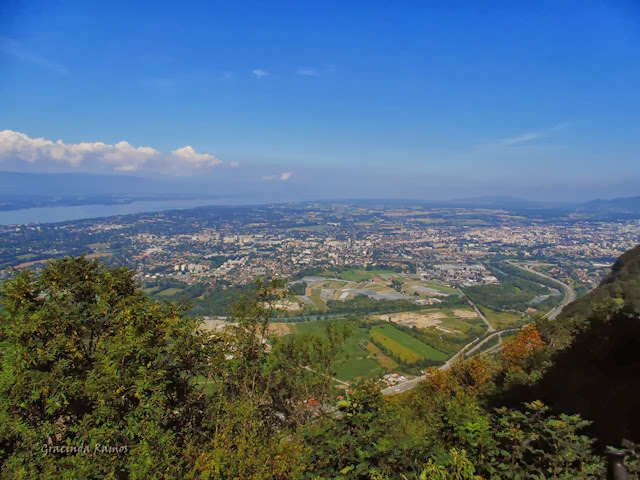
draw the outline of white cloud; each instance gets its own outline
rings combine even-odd
[[[147,170],[161,173],[188,174],[200,169],[223,164],[219,159],[209,153],[197,153],[191,145],[174,150],[168,155],[148,146],[134,146],[124,140],[112,145],[101,142],[66,143],[61,140],[54,141],[43,138],[32,138],[23,133],[10,130],[0,131],[0,163],[14,161],[19,161],[38,166],[63,166],[93,170],[103,170],[130,171]]]
[[[233,161],[229,163],[228,166],[232,168],[236,168],[240,166],[240,163],[236,161]]]
[[[300,67],[296,72],[297,75],[304,76],[319,76],[319,75],[318,71],[312,68]]]
[[[262,176],[262,180],[271,181],[271,180],[275,180],[286,181],[290,179],[293,174],[293,172],[284,172],[280,174],[274,174]]]
[[[174,150],[171,152],[173,156],[189,164],[200,167],[203,166],[213,166],[220,165],[222,162],[213,155],[205,153],[197,153],[192,146],[187,146]]]
[[[252,70],[252,75],[257,78],[260,79],[269,75],[269,71],[268,73],[267,71],[262,69],[257,68]]]

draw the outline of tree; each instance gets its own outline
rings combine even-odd
[[[531,323],[523,327],[512,340],[505,342],[502,349],[502,359],[507,369],[524,369],[527,365],[529,360],[534,353],[545,345],[535,324]]]
[[[205,411],[198,376],[205,374],[212,360],[223,352],[214,338],[198,329],[198,321],[182,316],[178,307],[151,302],[137,289],[131,271],[122,268],[110,270],[98,263],[84,258],[66,258],[51,263],[38,274],[26,271],[7,281],[2,288],[2,349],[0,383],[0,454],[3,478],[15,478],[40,476],[51,478],[79,477],[148,478],[155,475],[178,476],[185,468],[183,452],[201,440],[198,428]]]
[[[299,454],[302,447],[296,427],[312,417],[308,398],[326,399],[332,387],[330,378],[342,337],[334,328],[322,339],[277,344],[269,354],[268,326],[276,312],[274,307],[284,290],[275,282],[262,282],[232,310],[236,326],[219,333],[204,332],[199,319],[185,316],[179,307],[150,299],[137,288],[131,271],[123,268],[111,269],[85,258],[68,258],[52,262],[39,273],[23,272],[8,280],[2,287],[0,382],[0,460],[3,478],[189,478],[291,478],[300,467]]]

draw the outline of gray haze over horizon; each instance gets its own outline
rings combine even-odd
[[[254,169],[248,176],[234,168],[233,172],[218,170],[213,175],[185,176],[77,173],[33,173],[0,171],[0,194],[45,196],[82,195],[204,195],[228,198],[231,203],[267,203],[285,201],[339,200],[350,199],[403,199],[427,201],[447,201],[480,197],[512,197],[531,201],[550,202],[584,202],[600,198],[607,199],[640,195],[637,181],[615,182],[604,178],[578,181],[573,178],[552,177],[545,182],[520,177],[484,178],[471,178],[463,176],[409,175],[389,171],[387,175],[372,175],[366,172],[314,169],[300,170],[293,174],[262,174],[257,181]]]

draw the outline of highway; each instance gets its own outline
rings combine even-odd
[[[458,289],[458,290],[462,296],[466,299],[469,304],[480,318],[481,318],[487,327],[487,333],[490,333],[495,331],[495,329],[488,321],[484,315],[480,310],[464,292],[459,288]]]
[[[520,265],[510,261],[506,261],[510,265],[516,267],[538,276],[546,279],[559,286],[563,291],[565,295],[563,301],[556,307],[546,313],[544,317],[553,320],[558,316],[564,307],[576,299],[576,295],[574,289],[570,286],[550,276],[535,270],[527,264]]]
[[[474,303],[460,290],[462,294],[487,326],[487,335],[481,339],[476,339],[466,345],[443,365],[437,368],[440,370],[446,370],[462,355],[468,355],[472,354],[497,335],[501,339],[502,334],[519,330],[514,328],[497,331],[490,324]],[[575,291],[571,286],[545,274],[534,270],[528,265],[519,265],[508,261],[506,262],[515,267],[544,278],[552,282],[560,287],[564,293],[564,298],[560,304],[545,314],[544,317],[553,320],[558,316],[564,307],[576,299]],[[414,388],[419,382],[427,378],[428,375],[423,375],[381,390],[383,395],[399,394]],[[501,344],[491,349],[493,351],[499,350]]]

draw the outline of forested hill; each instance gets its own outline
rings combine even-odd
[[[575,334],[588,326],[588,318],[601,311],[610,309],[612,305],[624,306],[624,309],[630,312],[640,313],[640,245],[638,245],[620,256],[613,266],[611,272],[601,283],[598,287],[566,307],[560,315],[553,321],[549,321],[540,326],[542,333],[557,350],[568,345]]]
[[[618,444],[624,439],[640,442],[640,418],[637,414],[637,406],[640,395],[640,349],[640,245],[622,255],[614,265],[611,272],[598,287],[582,298],[569,305],[555,321],[543,321],[538,325],[549,347],[547,361],[541,363],[541,380],[526,388],[506,395],[510,402],[515,404],[530,399],[540,399],[557,411],[579,414],[593,423],[589,433],[598,439],[601,445]]]
[[[621,287],[621,297],[633,304],[636,308],[640,308],[640,245],[638,245],[627,252],[620,257],[613,266],[611,272],[604,280],[601,284],[600,289],[607,289],[612,297],[617,294],[616,288]]]

